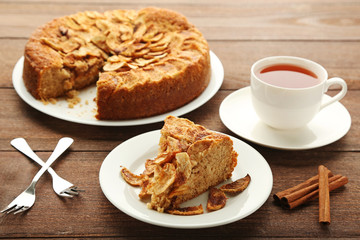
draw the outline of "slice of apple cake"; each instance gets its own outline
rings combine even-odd
[[[148,205],[149,208],[162,212],[173,209],[178,208],[180,204],[197,196],[227,179],[231,177],[233,170],[237,163],[237,158],[238,154],[233,150],[233,143],[229,136],[211,131],[200,125],[194,123],[186,119],[172,116],[168,116],[162,129],[159,145],[159,151],[156,158],[146,160],[144,172],[140,175],[135,175],[125,168],[121,169],[121,174],[129,184],[142,187],[139,197],[142,200],[150,199]]]

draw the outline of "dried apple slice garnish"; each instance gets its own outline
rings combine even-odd
[[[146,179],[148,177],[144,175],[136,175],[131,172],[131,171],[124,167],[121,170],[121,174],[125,181],[129,184],[133,186],[141,186]]]
[[[235,194],[240,193],[245,190],[248,186],[251,180],[251,178],[249,174],[246,175],[246,176],[235,181],[231,183],[227,184],[224,185],[220,187],[220,191],[221,190],[226,193],[230,193]]]
[[[125,65],[125,62],[118,62],[114,63],[108,62],[103,66],[103,70],[106,71],[115,71],[120,69],[121,68]]]
[[[190,176],[191,175],[192,167],[192,166],[189,155],[185,152],[182,152],[175,155],[176,161],[176,177],[174,185],[174,187],[177,187],[185,183]]]
[[[163,167],[161,167],[158,165],[155,166],[154,172],[154,176],[151,182],[149,183],[153,186],[151,186],[151,191],[157,195],[159,195],[167,190],[171,187],[175,180],[176,174],[176,170],[174,165],[169,163],[165,163]]]
[[[211,188],[209,192],[209,195],[207,203],[207,210],[210,211],[215,211],[220,209],[224,207],[226,203],[227,198],[225,194],[222,190],[215,188]]]
[[[167,209],[166,212],[173,215],[184,215],[182,216],[196,215],[203,214],[204,211],[202,206],[201,204],[197,206],[187,207],[181,208]]]

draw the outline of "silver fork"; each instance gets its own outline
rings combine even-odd
[[[43,174],[58,157],[73,143],[73,139],[67,137],[60,139],[56,147],[51,155],[48,160],[41,169],[37,172],[28,188],[15,198],[6,208],[1,211],[1,213],[6,213],[8,214],[12,212],[15,214],[25,211],[29,209],[34,205],[35,199],[35,189],[37,182]]]
[[[51,176],[53,181],[52,184],[54,192],[58,195],[62,197],[67,197],[72,199],[73,195],[78,195],[78,192],[84,191],[76,188],[73,184],[62,178],[50,167],[49,167],[47,171],[49,172]],[[11,141],[11,145],[18,150],[24,154],[28,157],[36,162],[41,166],[45,164],[38,156],[30,147],[24,138],[16,138]]]

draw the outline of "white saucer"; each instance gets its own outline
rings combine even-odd
[[[343,137],[349,131],[351,124],[351,118],[349,113],[345,107],[339,102],[334,103],[320,111],[315,117],[307,126],[294,130],[280,130],[272,128],[265,124],[259,119],[254,110],[252,105],[250,87],[245,87],[234,92],[225,98],[221,104],[219,111],[220,117],[225,126],[238,135],[252,142],[265,146],[278,149],[297,150],[311,149],[323,146],[334,142]],[[330,96],[325,95],[325,99],[330,98]]]

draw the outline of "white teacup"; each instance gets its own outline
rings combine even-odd
[[[321,109],[343,98],[347,91],[347,86],[344,80],[336,77],[329,79],[327,71],[319,64],[309,60],[302,58],[287,56],[275,56],[262,59],[254,63],[251,69],[251,89],[252,101],[255,111],[260,119],[269,126],[280,129],[293,129],[305,126],[310,122]],[[317,76],[318,83],[312,86],[303,88],[283,87],[277,86],[266,82],[259,78],[255,73],[271,65],[288,64],[297,66],[309,70]],[[336,84],[341,85],[341,91],[333,97],[326,101],[323,101],[323,96],[330,86]]]

